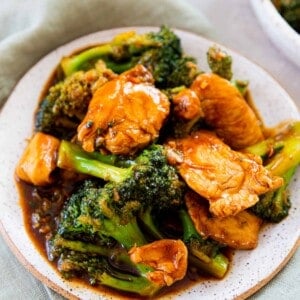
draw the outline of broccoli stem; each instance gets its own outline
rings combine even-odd
[[[66,239],[59,235],[56,235],[53,240],[53,246],[56,247],[61,247],[65,248],[79,252],[86,253],[92,253],[97,254],[103,256],[109,257],[111,253],[111,249],[109,247],[105,246],[101,246],[93,244],[80,241],[75,241]]]
[[[281,187],[274,191],[270,191],[265,194],[260,196],[260,200],[251,209],[254,213],[263,219],[270,222],[279,222],[288,215],[291,204],[288,195],[287,188],[300,162],[300,122],[298,121],[289,125],[288,128],[263,141],[245,149],[246,152],[259,155],[264,159],[266,168],[274,175],[281,176],[285,182]]]
[[[109,44],[102,44],[104,45],[97,46],[84,51],[77,55],[75,55],[71,57],[66,57],[62,59],[61,64],[62,69],[66,77],[77,71],[81,69],[84,64],[85,64],[90,60],[98,59],[112,53],[113,49],[111,45]]]
[[[94,255],[98,255],[106,257],[111,265],[114,269],[110,269],[103,273],[101,271],[92,273],[93,277],[103,285],[119,290],[138,294],[142,296],[152,296],[161,289],[161,287],[148,279],[147,274],[153,270],[152,268],[143,264],[135,264],[132,262],[128,253],[124,248],[112,248],[105,246],[101,246],[83,242],[67,240],[58,235],[53,240],[53,246],[55,247],[64,248],[72,251]],[[85,271],[89,272],[89,268]]]
[[[281,132],[279,132],[274,136],[272,136],[258,143],[248,147],[243,151],[246,152],[258,155],[262,157],[265,161],[265,167],[272,172],[273,175],[282,176],[292,168],[300,164],[300,121],[295,121],[286,128]]]
[[[114,156],[110,156],[102,155],[99,153],[89,153],[84,151],[77,145],[67,141],[63,140],[60,145],[58,155],[57,165],[59,168],[66,169],[93,176],[106,180],[106,181],[121,182],[126,178],[130,176],[132,172],[132,167],[122,168],[111,165],[114,162],[115,158]]]
[[[64,238],[58,234],[57,234],[52,241],[52,246],[54,250],[61,248],[70,250],[82,253],[93,254],[103,256],[109,259],[112,265],[116,266],[116,265],[120,266],[128,271],[132,274],[139,274],[139,271],[136,266],[131,260],[126,249],[122,247],[115,247],[117,246],[112,247],[101,245],[97,245],[89,243],[76,240],[69,240]]]
[[[298,166],[294,166],[290,168],[282,177],[284,180],[284,184],[279,189],[275,191],[275,203],[277,202],[276,199],[279,199],[283,197],[287,199],[287,195],[288,196],[286,192],[287,187],[291,181],[296,171],[297,167]]]
[[[196,229],[191,218],[188,213],[185,209],[180,209],[179,214],[183,229],[183,240],[187,246],[189,251],[189,260],[193,265],[197,267],[201,270],[217,278],[223,278],[228,269],[229,261],[227,257],[220,252],[216,244],[210,243],[210,241],[203,239]]]
[[[66,77],[77,71],[88,68],[90,64],[97,60],[102,59],[110,69],[117,73],[121,73],[133,67],[138,62],[138,55],[150,47],[157,47],[161,46],[160,43],[147,34],[138,34],[134,32],[124,32],[126,33],[121,33],[115,36],[112,41],[101,45],[92,47],[77,54],[70,57],[66,57],[62,59],[60,65]]]
[[[102,284],[115,289],[127,292],[135,293],[141,296],[146,296],[150,297],[155,295],[162,287],[147,279],[147,271],[143,271],[141,275],[142,276],[127,275],[127,280],[121,280],[107,273],[103,273],[99,275],[96,279]],[[141,270],[141,266],[139,269]]]
[[[140,213],[139,218],[146,230],[150,235],[156,239],[162,239],[164,238],[162,234],[157,227],[154,222],[152,214],[152,210],[151,208],[147,208],[147,209]]]
[[[223,254],[219,253],[217,254],[216,254],[214,258],[208,263],[205,262],[196,257],[197,256],[191,255],[189,257],[189,261],[192,265],[197,267],[199,270],[203,270],[204,273],[209,274],[219,279],[222,279],[225,275],[227,271],[229,266],[229,261]]]
[[[250,146],[243,150],[246,152],[260,156],[262,159],[266,159],[278,151],[283,148],[284,144],[282,141],[276,141],[273,137],[264,140],[260,142]]]
[[[269,163],[265,167],[270,170],[274,175],[283,176],[291,169],[299,165],[300,161],[300,135],[298,136],[294,136],[288,137],[284,139],[283,144],[284,145],[280,152],[276,153],[271,159]]]
[[[119,74],[133,67],[137,62],[137,58],[133,57],[128,60],[120,62],[121,61],[114,61],[108,56],[113,54],[113,47],[108,44],[107,45],[103,45],[92,48],[81,53],[73,57],[66,57],[62,59],[61,63],[61,67],[63,71],[65,76],[67,77],[80,70],[90,69],[93,66],[92,63],[97,60],[102,59],[105,63],[107,67],[116,73]],[[89,62],[92,65],[90,67]]]
[[[129,249],[135,245],[140,246],[144,245],[148,242],[147,241],[144,236],[137,223],[136,218],[132,218],[129,222],[123,225],[124,224],[117,224],[116,226],[116,223],[112,222],[108,219],[103,219],[103,223],[105,227],[105,231],[127,249]]]

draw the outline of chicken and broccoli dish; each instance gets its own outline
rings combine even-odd
[[[31,235],[49,261],[65,279],[75,278],[98,288],[137,297],[152,297],[169,291],[172,286],[206,276],[221,279],[229,272],[232,249],[243,251],[259,247],[259,233],[264,223],[277,223],[287,217],[291,206],[288,187],[300,161],[300,122],[291,120],[267,130],[248,100],[249,94],[248,81],[234,78],[231,56],[214,44],[203,54],[207,59],[209,70],[200,69],[195,58],[184,53],[180,39],[170,28],[163,26],[157,31],[144,34],[125,32],[116,36],[109,42],[82,50],[62,59],[48,87],[41,97],[34,115],[34,131],[16,167],[16,179],[22,196],[24,215]]]

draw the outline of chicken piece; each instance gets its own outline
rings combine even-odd
[[[234,249],[240,249],[247,250],[254,249],[257,245],[258,241],[258,237],[262,222],[262,220],[253,214],[245,210],[240,212],[234,216],[230,216],[223,218],[216,218],[209,213],[209,209],[207,201],[194,192],[189,190],[185,196],[185,202],[190,216],[198,233],[206,238],[211,238]]]
[[[82,142],[82,146],[86,151],[90,152],[96,149],[105,149],[114,154],[131,154],[147,145],[158,137],[160,129],[169,113],[170,107],[168,97],[153,85],[154,81],[152,75],[146,68],[141,65],[137,65],[136,67],[119,75],[116,79],[110,81],[101,86],[95,93],[89,105],[87,114],[78,128],[78,140]]]
[[[129,250],[129,254],[131,259],[134,263],[142,263],[151,267],[154,268],[154,271],[150,272],[147,278],[161,286],[170,286],[175,282],[182,279],[185,275],[187,270],[188,256],[188,252],[186,247],[184,243],[180,240],[162,239],[163,240],[158,240],[140,247],[134,247]]]
[[[175,115],[179,118],[185,120],[191,120],[196,118],[203,117],[203,112],[201,106],[200,100],[197,95],[193,90],[186,88],[177,94],[173,96],[174,112]]]
[[[252,206],[259,200],[258,195],[265,193],[270,190],[280,187],[283,183],[283,179],[277,176],[273,176],[267,169],[263,167],[261,158],[257,156],[238,152],[233,150],[219,139],[214,133],[208,131],[200,130],[185,138],[175,140],[171,140],[166,144],[168,160],[170,164],[175,165],[189,187],[208,200],[210,204],[210,212],[217,217],[224,217],[234,215],[247,208]]]
[[[117,77],[115,73],[106,67],[105,63],[101,59],[95,64],[95,68],[89,70],[85,72],[83,71],[79,71],[66,78],[66,79],[52,86],[49,91],[47,98],[50,102],[54,103],[52,110],[54,115],[58,116],[63,115],[67,116],[71,118],[75,117],[79,120],[83,119],[87,110],[89,102],[94,92],[105,83]],[[68,126],[64,122],[62,125]],[[67,123],[67,119],[63,119]],[[57,126],[59,126],[58,122]]]
[[[41,186],[49,184],[53,182],[52,173],[56,167],[57,152],[59,147],[60,141],[56,138],[50,135],[45,134],[41,132],[37,132],[32,138],[29,142],[18,163],[16,169],[16,175],[21,179],[26,182],[34,185]]]
[[[191,89],[194,90],[200,99],[205,121],[210,126],[216,131],[217,135],[223,139],[225,143],[229,145],[234,149],[241,149],[254,144],[264,139],[260,121],[237,89],[227,80],[215,74],[207,74],[203,73],[197,77],[191,86]]]

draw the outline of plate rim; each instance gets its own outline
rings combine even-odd
[[[75,295],[71,294],[66,290],[59,286],[48,278],[33,266],[20,251],[11,238],[9,234],[6,230],[1,217],[0,222],[0,231],[9,247],[21,263],[26,268],[38,279],[55,291],[70,299],[80,299]],[[95,32],[78,38],[65,44],[50,52],[41,59],[29,69],[16,85],[2,109],[0,115],[0,121],[6,110],[7,104],[14,95],[15,91],[27,75],[35,69],[38,64],[40,64],[55,52],[68,46],[71,47],[76,42],[80,42],[81,40],[88,39],[100,33],[106,32],[107,33],[118,32],[132,29],[135,30],[156,30],[160,27],[152,26],[136,26],[132,27],[119,27]],[[281,264],[277,266],[276,270],[266,278],[258,282],[252,287],[243,293],[237,296],[236,299],[244,299],[244,297],[248,297],[257,291],[265,285],[280,272],[296,251],[300,243],[300,236],[291,248],[290,250],[283,260]],[[219,42],[215,42],[209,39],[189,31],[173,28],[176,32],[185,34],[192,35],[196,38],[199,38],[208,42],[217,44],[238,56],[243,58],[256,67],[259,68],[276,83],[279,88],[285,93],[287,98],[291,101],[291,108],[297,111],[299,117],[299,110],[295,103],[287,92],[282,87],[273,76],[266,71],[262,67],[245,56],[240,54],[236,51],[223,45]],[[50,75],[52,70],[48,70],[48,78]],[[42,255],[37,248],[38,255],[42,256]],[[49,262],[48,263],[49,267],[53,268]],[[44,280],[40,280],[42,276]],[[24,223],[23,218],[21,223]]]

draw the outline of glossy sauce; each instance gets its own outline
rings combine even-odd
[[[32,242],[40,254],[46,258],[47,258],[47,240],[52,237],[52,233],[56,228],[56,222],[64,203],[74,188],[74,182],[67,180],[62,180],[60,174],[56,174],[57,178],[57,183],[53,186],[45,188],[46,187],[35,187],[17,179],[16,185],[17,185],[20,197],[20,203],[22,208],[25,227],[28,234]],[[185,278],[169,287],[162,290],[159,294],[161,296],[167,296],[169,297],[177,295],[187,289],[191,288],[195,285],[207,280],[218,280],[214,278],[203,274],[198,274],[194,269],[189,269]],[[100,285],[92,286],[89,283],[88,278],[82,277],[84,278],[73,278],[69,281],[77,285],[80,284],[90,287],[96,293],[104,293],[112,297],[117,297],[120,299],[140,299],[141,297],[127,293],[120,292],[104,287]],[[224,253],[229,259],[231,262],[233,255],[233,250],[227,248]],[[57,272],[59,276],[61,276],[56,266],[56,261],[49,261],[49,263]]]
[[[80,178],[74,178],[69,174],[57,172],[55,184],[48,187],[35,187],[17,179],[16,184],[19,192],[20,202],[22,209],[25,227],[28,234],[39,253],[46,258],[48,258],[46,245],[52,234],[56,229],[58,217],[63,207],[64,203],[68,198]],[[177,295],[187,289],[191,288],[195,285],[207,280],[220,280],[203,274],[198,274],[194,269],[189,269],[184,279],[161,291],[159,295],[171,297]],[[103,293],[111,297],[117,297],[120,299],[139,299],[142,297],[117,291],[101,286],[91,286],[88,281],[88,278],[82,278],[70,279],[70,282],[74,282],[76,285],[81,284],[89,287],[96,293]],[[60,75],[59,70],[55,69],[45,86],[41,95],[41,101],[48,90],[50,85],[52,85],[59,79]],[[234,253],[232,249],[226,248],[223,253],[232,261]],[[62,276],[57,269],[56,261],[49,261],[49,264],[56,270],[59,276]],[[249,92],[246,100],[251,99]],[[254,107],[252,101],[250,101],[250,105]],[[82,51],[83,49],[78,50],[78,52]],[[228,271],[230,273],[230,266]],[[256,113],[258,112],[254,109]]]

